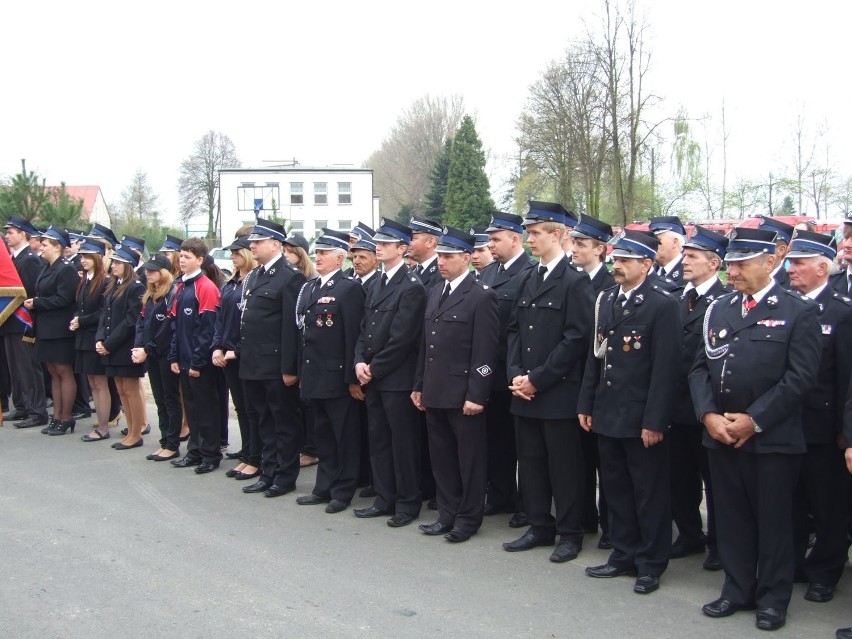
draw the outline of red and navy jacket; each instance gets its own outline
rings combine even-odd
[[[168,360],[171,364],[177,362],[182,371],[193,370],[200,370],[211,363],[212,353],[212,346],[217,310],[220,300],[220,291],[212,281],[202,274],[187,280],[178,278],[174,300],[169,311],[173,330]]]

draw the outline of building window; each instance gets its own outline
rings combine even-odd
[[[244,183],[237,187],[238,205],[238,211],[255,211],[256,200],[262,202],[260,211],[271,211],[279,208],[280,204],[279,193],[279,185],[276,183],[269,183],[263,186],[252,183]]]
[[[327,205],[327,182],[314,182],[314,205]]]
[[[293,220],[291,222],[290,231],[294,232],[298,232],[302,233],[304,230],[304,222],[301,220]]]
[[[304,186],[302,182],[290,182],[290,205],[303,205],[303,186]]]
[[[316,232],[318,232],[323,228],[329,228],[328,220],[320,220],[318,219],[314,221],[314,225]]]
[[[339,230],[342,231],[348,231],[352,229],[352,221],[350,220],[340,220],[339,223]]]
[[[351,204],[351,192],[352,182],[338,182],[338,204]]]

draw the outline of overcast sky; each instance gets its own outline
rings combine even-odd
[[[50,183],[99,184],[108,202],[116,202],[138,167],[147,172],[168,220],[177,217],[177,170],[197,139],[211,128],[231,136],[244,166],[260,166],[263,160],[297,159],[302,165],[360,164],[377,148],[401,111],[423,94],[462,94],[483,141],[494,158],[492,189],[503,179],[500,158],[512,155],[515,124],[532,82],[584,30],[583,20],[594,26],[603,3],[580,0],[569,2],[529,0],[519,3],[434,0],[428,3],[370,2],[160,2],[49,2],[5,4],[3,11],[4,33],[0,45],[4,90],[0,105],[0,174],[16,174],[22,157]],[[793,164],[790,140],[797,115],[803,111],[813,128],[827,121],[833,161],[842,174],[851,176],[848,71],[851,8],[846,3],[815,0],[804,3],[725,0],[703,3],[646,0],[642,2],[652,29],[653,89],[664,98],[665,115],[673,115],[682,103],[692,115],[719,114],[724,97],[728,112],[730,175],[760,176]]]

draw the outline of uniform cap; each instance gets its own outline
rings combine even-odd
[[[453,227],[445,226],[439,240],[436,248],[436,252],[441,253],[472,253],[474,249],[475,236],[467,232]]]
[[[697,225],[694,228],[692,237],[684,244],[683,248],[691,248],[700,250],[711,251],[718,255],[720,258],[724,259],[726,254],[728,244],[728,240],[724,235]]]
[[[400,242],[406,244],[410,244],[412,239],[413,232],[411,228],[395,220],[382,218],[381,225],[373,237],[374,242]]]
[[[656,217],[651,217],[649,221],[649,230],[655,234],[666,232],[675,232],[683,236],[687,235],[685,228],[677,216],[658,216]]]
[[[767,228],[759,228],[755,229],[742,227],[738,227],[731,230],[728,236],[728,245],[725,260],[729,262],[751,259],[764,254],[775,254],[775,246],[778,236],[776,232]]]
[[[823,256],[832,260],[836,257],[837,251],[835,238],[831,236],[809,231],[797,230],[792,239],[787,257],[792,258],[801,258]]]
[[[349,238],[348,233],[324,228],[322,228],[320,235],[314,242],[314,250],[321,250],[340,249],[349,250]]]
[[[603,242],[609,242],[612,238],[612,227],[608,224],[591,216],[582,213],[578,222],[571,233],[571,237],[597,240]]]
[[[794,230],[794,227],[769,216],[761,216],[761,221],[758,228],[763,230],[774,231],[777,235],[776,241],[782,241],[789,244],[792,238]]]
[[[655,260],[659,241],[654,234],[641,231],[628,229],[623,232],[614,243],[614,247],[611,254],[614,257],[645,259]]]
[[[248,238],[249,242],[270,239],[275,239],[282,242],[286,240],[287,234],[284,226],[276,222],[262,219],[258,217],[256,223],[251,233]]]

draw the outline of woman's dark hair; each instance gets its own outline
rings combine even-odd
[[[105,296],[112,294],[116,297],[120,297],[124,295],[132,283],[138,279],[132,265],[126,262],[120,262],[123,267],[123,271],[120,277],[113,277],[110,281],[108,286],[105,292]],[[122,280],[121,284],[118,284],[118,279]]]
[[[91,299],[100,293],[103,284],[106,278],[106,275],[102,255],[95,253],[87,253],[80,255],[81,259],[86,258],[92,259],[94,263],[93,274],[90,287],[87,293],[87,297]],[[80,279],[77,286],[76,293],[77,297],[86,281],[86,275]]]
[[[220,289],[226,283],[226,278],[224,274],[215,263],[215,262],[210,254],[206,255],[202,264],[202,272],[209,279]]]

